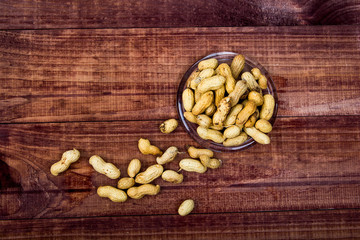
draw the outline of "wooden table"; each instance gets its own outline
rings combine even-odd
[[[278,1],[232,2],[170,1],[116,2],[108,0],[100,1],[7,1],[0,2],[0,101],[0,239],[7,239],[198,239],[347,239],[360,237],[360,26],[359,1],[312,1],[308,2]],[[133,158],[141,159],[144,169],[154,163],[154,157],[141,155],[137,147],[137,140],[143,136],[162,149],[174,145],[185,151],[185,144],[198,146],[180,125],[174,133],[167,135],[160,133],[158,126],[167,118],[178,118],[175,105],[177,89],[182,76],[197,59],[218,51],[238,52],[256,59],[270,72],[277,87],[279,100],[278,118],[270,135],[272,141],[270,145],[257,145],[243,152],[215,154],[224,162],[219,170],[210,170],[203,174],[184,172],[184,183],[177,185],[156,180],[162,191],[156,196],[147,196],[140,200],[130,199],[124,203],[115,203],[97,196],[96,187],[103,185],[116,185],[116,181],[96,173],[88,163],[89,156],[97,154],[119,167],[125,177],[128,163]],[[75,147],[80,150],[82,158],[67,171],[54,178],[48,169],[65,151]],[[192,198],[197,203],[193,213],[186,217],[177,216],[177,206],[186,198]],[[170,164],[166,165],[166,169],[175,169],[183,154]]]

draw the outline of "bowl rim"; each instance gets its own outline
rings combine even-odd
[[[196,131],[190,126],[196,124],[194,123],[188,122],[185,118],[183,113],[185,112],[182,105],[182,93],[185,88],[186,90],[186,85],[188,78],[193,71],[197,69],[198,63],[202,61],[207,59],[214,58],[220,59],[219,64],[224,62],[231,63],[230,61],[237,55],[240,53],[231,52],[227,51],[220,52],[212,53],[198,60],[189,67],[182,77],[178,87],[177,96],[176,102],[177,110],[180,120],[186,131],[190,136],[193,139],[202,147],[212,150],[216,152],[229,152],[240,151],[245,150],[253,146],[257,143],[254,139],[250,137],[242,144],[238,146],[227,147],[221,144],[216,143],[210,140],[205,140],[199,137]],[[271,94],[275,100],[275,104],[273,113],[272,117],[269,121],[273,127],[277,116],[278,108],[278,101],[277,90],[274,82],[271,76],[267,70],[258,62],[252,58],[247,55],[242,54],[245,58],[245,64],[252,68],[255,67],[259,68],[262,74],[266,76],[268,80],[268,88],[264,91]],[[224,58],[226,57],[231,57],[231,59]],[[239,77],[242,75],[240,73]]]

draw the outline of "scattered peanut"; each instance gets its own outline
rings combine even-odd
[[[189,156],[190,154],[190,157],[194,158],[198,158],[202,155],[206,155],[210,157],[213,157],[214,155],[213,151],[212,151],[208,149],[202,149],[196,148],[192,146],[191,146],[187,149]]]
[[[123,177],[125,178],[121,178],[118,182],[117,187],[120,189],[127,189],[131,187],[135,184],[135,180],[133,178],[129,177]]]
[[[162,177],[163,180],[169,182],[173,183],[177,183],[178,184],[183,182],[183,175],[176,172],[172,170],[167,170],[163,172],[161,177]]]
[[[179,163],[179,165],[181,169],[189,172],[193,172],[202,173],[206,172],[207,168],[206,166],[202,165],[203,164],[199,161],[195,159],[185,158],[186,159],[182,159]]]
[[[136,176],[136,174],[140,171],[141,167],[141,163],[139,159],[132,159],[129,164],[128,167],[127,171],[128,175],[132,178]]]
[[[140,199],[146,195],[156,195],[158,194],[160,190],[160,186],[158,185],[146,184],[136,187],[132,187],[127,190],[127,193],[130,198],[136,199]]]
[[[156,160],[157,163],[161,165],[168,163],[174,160],[176,156],[179,152],[177,147],[173,146],[172,146],[168,148],[161,157],[157,157]]]
[[[111,201],[116,202],[125,202],[127,199],[127,195],[124,191],[111,186],[99,186],[97,190],[97,194],[101,197],[106,197],[110,199]]]
[[[161,124],[159,128],[162,133],[167,133],[165,134],[173,132],[177,127],[178,125],[178,121],[175,119],[169,119],[167,120]]]
[[[162,155],[162,151],[157,147],[153,145],[151,145],[149,140],[147,139],[140,138],[138,142],[138,147],[141,153],[145,155],[149,154],[154,155]]]
[[[103,174],[112,179],[116,179],[120,177],[121,172],[120,171],[116,166],[111,163],[106,163],[100,156],[96,155],[90,157],[89,162],[93,167],[95,171],[99,172],[99,173]]]
[[[163,171],[163,166],[159,164],[154,164],[156,165],[149,166],[145,171],[140,173],[136,175],[135,182],[141,184],[146,184],[151,182],[157,178],[160,177]]]
[[[74,148],[73,150],[69,150],[63,153],[62,156],[61,160],[55,163],[51,166],[50,171],[52,175],[56,176],[60,173],[63,172],[69,168],[71,164],[77,161],[80,157],[80,152],[76,149]]]
[[[200,158],[201,163],[205,166],[212,169],[215,169],[220,167],[222,162],[221,161],[221,160],[214,158],[210,158],[209,156],[205,155],[201,155]]]
[[[181,203],[181,204],[178,209],[178,212],[180,216],[185,216],[189,214],[193,210],[195,205],[193,200],[192,199],[188,199]]]

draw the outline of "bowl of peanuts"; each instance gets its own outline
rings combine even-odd
[[[179,85],[177,96],[177,107],[179,118],[189,135],[199,144],[205,148],[220,152],[245,150],[257,143],[264,144],[270,144],[270,139],[269,134],[272,130],[276,118],[278,106],[278,99],[275,85],[268,71],[256,61],[238,53],[230,52],[217,52],[209,55],[196,61],[186,72],[183,76]]]

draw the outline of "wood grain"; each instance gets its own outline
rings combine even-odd
[[[7,174],[6,181],[2,180],[1,199],[2,204],[11,201],[11,205],[1,204],[2,219],[9,219],[100,216],[116,215],[140,215],[175,214],[177,206],[182,199],[193,198],[199,203],[194,214],[232,212],[294,210],[317,209],[360,208],[360,166],[358,166],[360,146],[360,126],[356,116],[327,117],[279,118],[271,135],[272,145],[258,145],[240,154],[226,153],[215,154],[224,162],[222,169],[210,170],[205,174],[185,173],[185,182],[179,186],[159,180],[154,181],[162,186],[161,193],[155,197],[146,197],[140,201],[132,200],[120,204],[101,199],[96,194],[96,187],[106,184],[116,185],[116,180],[111,180],[94,172],[88,162],[89,156],[97,154],[118,166],[125,176],[128,163],[134,157],[142,160],[144,169],[155,162],[154,156],[144,156],[137,150],[137,140],[141,137],[146,137],[162,149],[174,145],[185,151],[184,144],[196,145],[180,126],[172,135],[161,134],[158,128],[160,121],[144,121],[30,124],[0,124],[1,172]],[[80,161],[72,165],[71,169],[57,177],[52,176],[49,171],[50,165],[59,159],[63,151],[77,147],[81,152]],[[178,170],[178,160],[188,155],[182,154],[177,160],[165,166],[166,169]]]
[[[237,213],[207,214],[190,215],[186,218],[174,215],[140,216],[125,216],[82,218],[15,220],[0,220],[0,225],[3,230],[1,239],[42,239],[46,238],[57,239],[112,239],[116,238],[137,239],[215,239],[223,238],[230,239],[299,239],[352,239],[358,237],[360,233],[360,213],[358,209],[354,210],[334,210],[302,211]],[[11,229],[17,229],[16,233]]]
[[[300,25],[329,25],[360,24],[360,3],[356,0],[345,0],[341,1],[331,0],[327,1],[317,0],[306,1],[302,0],[285,0],[277,1],[265,0],[247,1],[243,0],[235,1],[228,0],[224,1],[217,0],[204,2],[199,0],[172,1],[156,0],[134,1],[96,0],[82,1],[70,0],[65,2],[53,0],[37,0],[33,1],[19,0],[3,0],[0,4],[0,29],[38,29],[61,28],[113,28],[170,27],[198,27],[241,26],[264,26],[275,25],[279,26]]]
[[[279,96],[279,116],[290,116],[358,115],[360,107],[359,93],[360,89],[359,72],[360,49],[358,45],[359,26],[326,27],[309,28],[303,27],[281,28],[275,27],[253,28],[208,28],[89,30],[9,31],[0,32],[0,85],[0,122],[44,122],[131,120],[140,118],[148,120],[176,117],[176,91],[183,74],[197,60],[213,52],[226,51],[241,52],[259,61],[270,72],[277,87]]]

